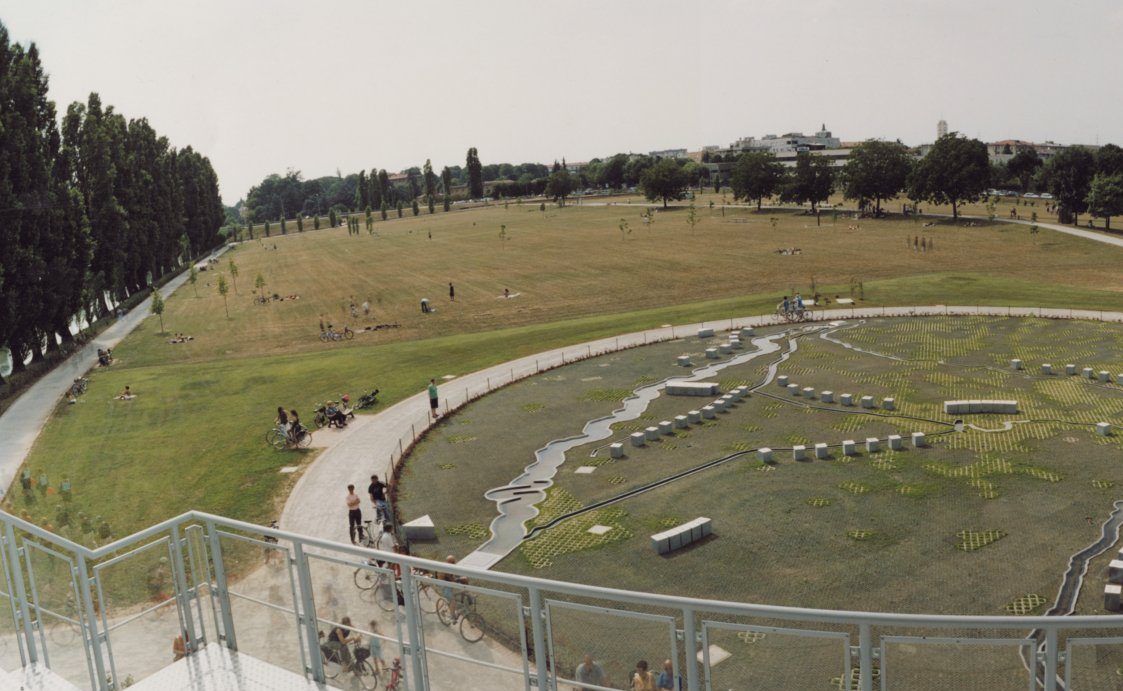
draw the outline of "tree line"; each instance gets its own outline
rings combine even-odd
[[[32,361],[74,340],[68,325],[77,314],[92,323],[109,314],[113,305],[147,288],[196,254],[213,248],[221,239],[218,233],[224,217],[215,173],[208,159],[189,148],[175,149],[142,118],[127,120],[92,92],[85,103],[73,102],[59,122],[37,46],[11,43],[6,27],[0,22],[0,345],[11,349],[15,371],[22,371],[29,356]]]

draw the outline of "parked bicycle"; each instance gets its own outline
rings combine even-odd
[[[310,431],[302,427],[297,434],[294,440],[286,430],[279,427],[275,427],[266,433],[266,442],[278,450],[284,450],[287,448],[309,448],[312,436]]]
[[[387,680],[385,688],[388,691],[398,691],[403,675],[400,658],[394,658],[390,671],[390,678]]]
[[[456,626],[459,622],[459,633],[467,641],[473,643],[482,639],[484,634],[482,616],[476,611],[476,600],[475,596],[465,591],[452,592],[452,601],[443,596],[437,601],[437,615],[441,622],[449,626]]]
[[[75,378],[69,390],[72,395],[77,396],[83,394],[87,391],[89,382],[87,378],[83,377]]]
[[[350,340],[354,338],[354,332],[349,327],[345,326],[343,331],[336,331],[331,326],[320,334],[320,340],[324,342],[333,341],[337,341],[345,339]]]

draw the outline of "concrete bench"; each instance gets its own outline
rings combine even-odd
[[[895,410],[895,398],[889,397],[883,398],[882,408],[886,410]]]
[[[874,408],[874,401],[872,396],[866,395],[860,398],[860,403],[862,408],[870,409]]]
[[[1041,364],[1041,375],[1053,375],[1052,365],[1048,363]]]
[[[1109,383],[1111,379],[1110,371],[1102,370],[1097,373],[1099,381],[1105,383]]]
[[[828,444],[824,443],[816,443],[814,449],[815,447],[815,454],[817,459],[830,459],[830,453]]]
[[[792,395],[797,397],[801,395],[801,389],[798,384],[792,383],[787,386],[788,393]]]
[[[609,446],[611,458],[624,458],[624,447],[622,443],[616,442],[618,443],[613,443]]]
[[[697,331],[697,337],[701,339],[704,338],[709,338],[714,336],[714,330],[711,328],[704,328]]]
[[[1011,359],[1011,367],[1015,370],[1023,370],[1023,361],[1019,359]]]
[[[1087,379],[1092,379],[1094,375],[1093,368],[1089,367],[1084,367],[1081,372],[1083,377]]]
[[[658,427],[650,426],[644,429],[645,440],[650,441],[655,441],[659,439],[660,431]]]
[[[689,423],[693,424],[697,424],[701,422],[702,418],[702,414],[700,410],[690,410],[687,414],[687,418]]]
[[[766,447],[762,447],[757,450],[758,457],[762,462],[769,463],[773,461],[772,453],[772,449]]]
[[[661,421],[658,426],[659,430],[662,435],[671,435],[674,433],[673,428],[673,423],[670,421]]]
[[[776,379],[777,385],[782,388],[787,388],[789,381],[789,377],[786,375],[779,375]]]
[[[819,398],[821,402],[826,403],[833,403],[833,391],[825,390],[819,394]]]
[[[666,387],[666,391],[668,395],[690,396],[712,396],[720,394],[720,384],[713,382],[699,382],[669,381]]]
[[[811,387],[804,387],[802,390],[802,396],[806,398],[813,399],[815,396],[815,390]]]
[[[740,329],[739,335],[742,339],[746,338],[750,338],[755,335],[755,330],[751,327],[744,327]]]
[[[631,444],[635,447],[641,447],[645,446],[645,434],[642,432],[636,432],[630,435]]]
[[[840,397],[840,403],[844,406],[853,406],[853,398],[852,394],[847,393],[843,393]]]
[[[679,415],[674,417],[674,426],[680,429],[684,429],[688,427],[688,417],[684,415]]]
[[[903,444],[901,435],[889,435],[887,439],[888,447],[892,450],[900,450],[903,448]]]
[[[688,367],[692,364],[689,355],[677,356],[677,363],[679,366]]]
[[[917,448],[921,448],[927,445],[926,441],[926,437],[925,433],[921,432],[915,432],[911,434],[912,447]]]
[[[436,529],[434,523],[429,515],[425,515],[405,523],[402,527],[407,541],[420,540],[432,540],[436,539]]]
[[[1075,364],[1070,363],[1065,365],[1065,374],[1071,376],[1076,374],[1076,370],[1077,368]]]
[[[803,461],[807,459],[806,449],[806,445],[796,445],[792,447],[793,455],[793,461]]]
[[[958,401],[944,401],[944,414],[1002,413],[1007,414],[1016,414],[1018,410],[1018,402],[1014,400],[958,400]]]
[[[844,440],[842,444],[842,451],[845,456],[851,456],[855,455],[855,441],[851,440]]]
[[[702,406],[701,412],[703,418],[708,419],[714,419],[716,416],[716,410],[713,405]]]
[[[1096,433],[1100,436],[1111,436],[1111,427],[1110,423],[1106,422],[1101,422],[1096,424]]]
[[[705,357],[708,359],[719,359],[719,353],[717,348],[707,348],[705,351]]]
[[[712,522],[710,518],[700,517],[681,525],[650,536],[652,546],[658,554],[666,554],[704,538],[712,533]]]
[[[718,349],[721,354],[731,354],[733,349],[732,343],[727,342],[719,344]]]

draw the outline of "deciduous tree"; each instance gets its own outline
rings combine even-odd
[[[956,133],[950,133],[938,139],[929,152],[914,168],[908,184],[908,194],[911,199],[938,204],[948,204],[952,206],[954,220],[958,218],[959,204],[978,200],[988,185],[990,172],[986,146],[979,140],[966,138]]]
[[[846,198],[863,202],[874,201],[876,212],[880,213],[882,200],[894,198],[905,188],[911,168],[911,163],[906,147],[898,142],[888,142],[876,140],[867,140],[853,149],[842,175],[843,187]]]
[[[661,159],[643,173],[641,181],[645,196],[649,201],[663,200],[663,208],[667,208],[668,201],[682,199],[689,183],[681,168],[676,161],[669,159]]]
[[[1089,212],[1105,219],[1105,228],[1110,230],[1110,217],[1123,214],[1123,175],[1117,174],[1111,175],[1097,174],[1093,179],[1090,185],[1090,189],[1086,200]]]
[[[740,155],[732,174],[730,183],[735,199],[755,200],[759,211],[762,205],[763,198],[772,196],[780,190],[784,177],[784,171],[782,166],[770,152],[747,152]],[[717,190],[717,183],[715,183],[715,193]]]

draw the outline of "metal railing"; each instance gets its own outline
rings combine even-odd
[[[41,664],[84,689],[117,689],[142,680],[172,663],[172,641],[178,636],[189,653],[214,642],[318,681],[343,688],[369,680],[337,663],[338,645],[327,644],[336,629],[363,639],[350,650],[350,660],[373,639],[386,666],[399,657],[406,674],[402,687],[414,690],[459,688],[463,678],[482,679],[495,689],[607,689],[627,686],[637,660],[645,658],[656,675],[667,661],[676,686],[690,691],[741,688],[925,689],[968,688],[1053,689],[1113,688],[1123,664],[1123,616],[1017,617],[926,615],[836,611],[714,601],[588,586],[456,566],[307,537],[198,512],[189,512],[102,547],[86,548],[11,515],[0,513],[0,602],[7,603],[9,616],[0,616],[0,661],[7,666]]]

